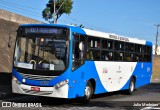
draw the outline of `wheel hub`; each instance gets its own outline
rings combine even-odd
[[[88,99],[90,97],[91,93],[91,88],[87,86],[85,89],[85,95]]]
[[[131,82],[130,90],[133,91],[134,89],[134,84],[135,83]]]

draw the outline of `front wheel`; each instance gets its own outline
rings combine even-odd
[[[86,86],[85,88],[84,97],[84,102],[87,103],[89,102],[92,97],[93,93],[93,88],[91,82],[89,81]]]
[[[134,78],[131,78],[130,84],[128,90],[127,89],[127,94],[130,95],[134,92],[135,86],[135,82]]]

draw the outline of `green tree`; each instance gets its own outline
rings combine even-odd
[[[56,0],[56,8],[55,6],[56,16],[55,21],[57,24],[57,20],[61,17],[62,14],[68,14],[68,16],[71,12],[73,1],[71,0]],[[46,8],[42,11],[42,15],[44,19],[50,23],[53,23],[54,19],[54,0],[48,0],[50,1],[46,4]]]

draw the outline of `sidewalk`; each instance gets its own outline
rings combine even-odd
[[[0,72],[0,99],[2,99],[6,97],[8,97],[12,95],[11,83],[11,79],[12,77],[11,73],[4,73]]]

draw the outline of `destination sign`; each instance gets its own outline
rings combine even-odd
[[[115,35],[110,35],[108,36],[112,39],[123,41],[129,41],[129,38],[119,36]]]
[[[51,34],[62,34],[67,31],[66,30],[65,28],[61,28],[47,27],[26,27],[25,29],[25,33],[38,33]]]

